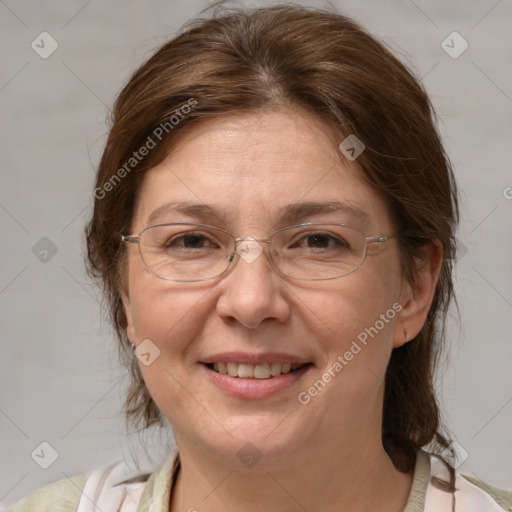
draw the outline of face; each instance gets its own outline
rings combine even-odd
[[[319,281],[296,280],[277,273],[269,262],[267,249],[252,262],[237,256],[226,273],[210,281],[185,283],[161,279],[145,269],[136,245],[128,244],[127,286],[123,299],[128,320],[128,336],[135,345],[149,339],[161,352],[149,365],[140,364],[142,375],[157,406],[172,425],[178,443],[194,445],[214,457],[235,456],[249,441],[269,460],[277,460],[327,442],[348,444],[357,436],[380,435],[384,377],[392,348],[404,342],[400,315],[405,287],[401,273],[396,240],[390,239],[384,243],[369,243],[365,263],[355,272],[342,278]],[[131,232],[137,234],[149,225],[170,222],[194,222],[222,227],[238,237],[266,238],[279,228],[304,222],[349,224],[372,236],[393,233],[394,228],[387,206],[378,193],[360,179],[354,162],[345,161],[336,148],[341,141],[319,119],[298,110],[251,113],[208,121],[189,130],[163,162],[147,172],[142,183]],[[280,214],[283,208],[296,203],[324,203],[339,201],[351,208],[334,211],[311,211],[301,218],[283,219]],[[238,372],[267,372],[266,362],[275,373],[286,371],[289,364],[295,370],[262,379],[225,375],[213,370],[213,363],[228,363]],[[169,207],[149,221],[150,215],[162,206],[179,200],[209,206],[219,217],[198,211],[178,212]],[[255,370],[252,365],[240,367],[236,363],[263,365]]]

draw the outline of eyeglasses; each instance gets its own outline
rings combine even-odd
[[[239,238],[221,228],[203,224],[189,223],[169,223],[146,227],[136,236],[121,236],[122,242],[138,244],[140,255],[146,269],[157,277],[168,280],[184,282],[203,281],[214,279],[225,273],[238,255],[248,263],[254,261],[263,251],[263,247],[259,242],[268,245],[270,262],[283,276],[303,280],[327,280],[339,278],[351,274],[361,267],[366,257],[368,243],[383,243],[397,235],[384,235],[368,238],[361,230],[344,224],[326,223],[321,224],[309,223],[294,225],[279,229],[267,239]]]

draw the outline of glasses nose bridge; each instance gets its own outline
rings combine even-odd
[[[237,247],[240,242],[246,241],[250,241],[263,242],[270,243],[271,240],[267,238],[263,238],[245,237],[233,237],[235,243],[235,247]]]

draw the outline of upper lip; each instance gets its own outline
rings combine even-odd
[[[229,362],[256,365],[266,363],[279,363],[302,364],[310,363],[311,361],[297,356],[278,352],[253,353],[243,352],[225,352],[209,356],[201,360],[202,363],[207,364],[222,362]]]

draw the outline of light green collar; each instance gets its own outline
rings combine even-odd
[[[162,462],[151,475],[147,482],[136,512],[168,512],[172,487],[178,472],[180,465],[177,449],[174,449]],[[414,475],[411,489],[407,503],[404,512],[423,512],[424,508],[425,496],[429,479],[430,469],[429,456],[424,452],[420,450],[417,453]]]
[[[168,512],[172,488],[180,467],[180,463],[176,447],[170,453],[155,470],[148,480],[138,506],[137,512]],[[412,485],[406,505],[403,512],[424,512],[425,504],[425,499],[430,477],[430,455],[422,450],[417,450],[417,454]],[[506,510],[512,510],[512,496],[510,492],[498,490],[463,474],[463,477],[487,492],[492,498]]]

